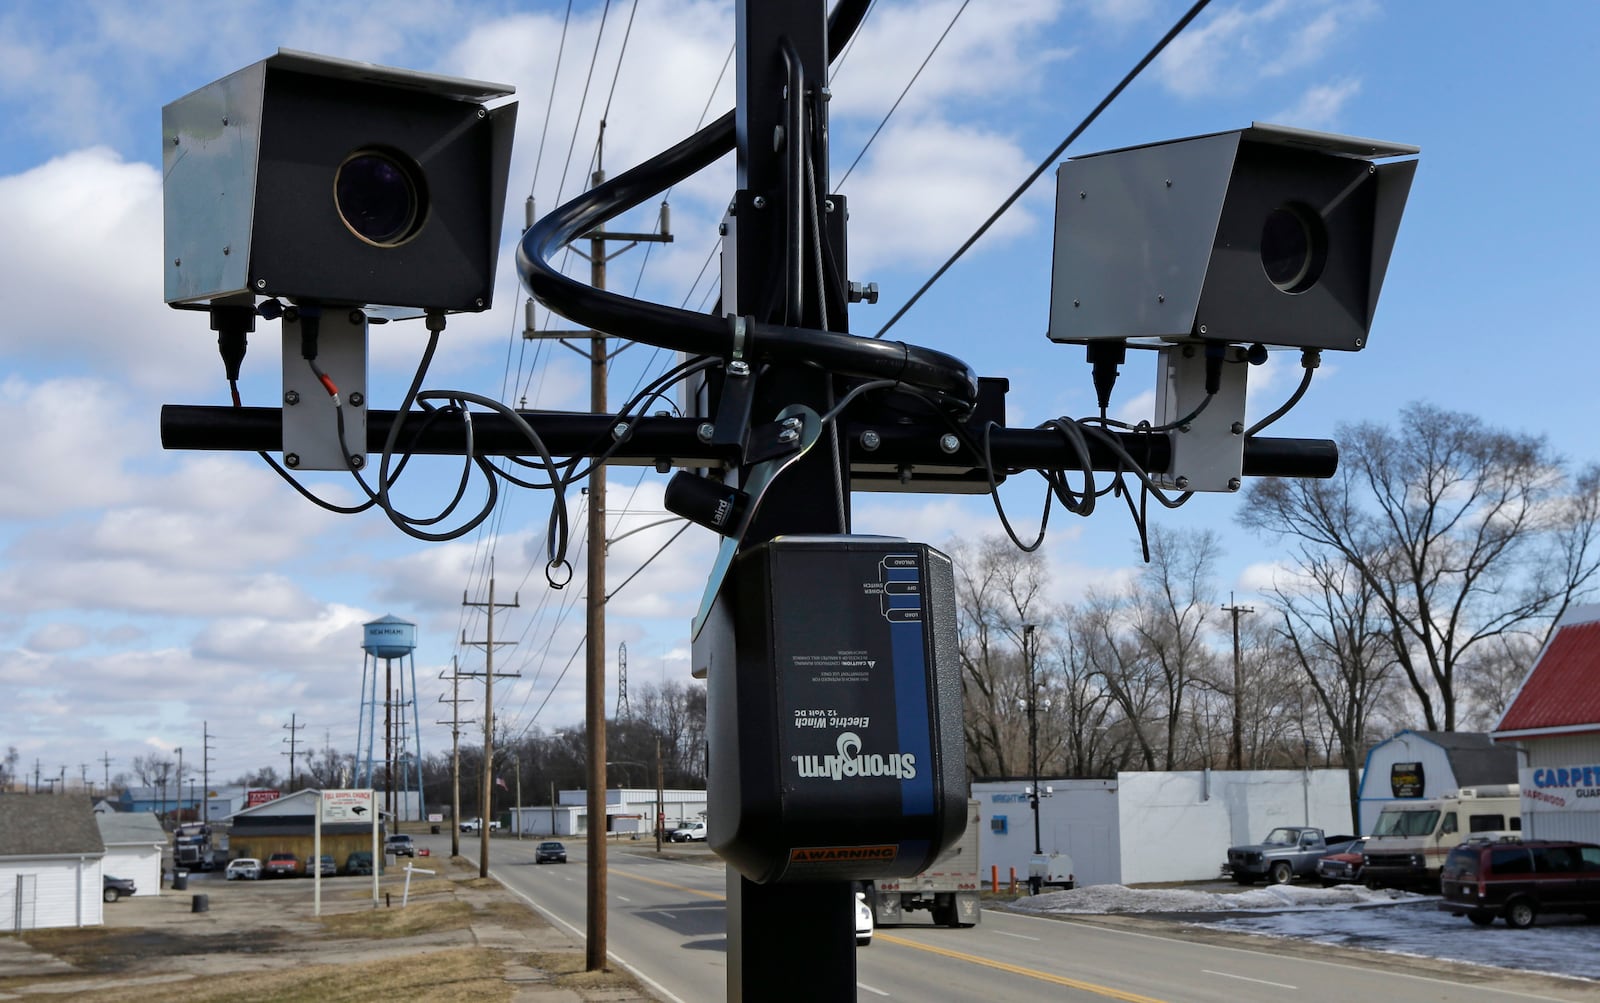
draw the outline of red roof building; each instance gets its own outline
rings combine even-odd
[[[1569,609],[1540,653],[1491,736],[1492,740],[1518,748],[1522,763],[1518,770],[1524,835],[1532,838],[1573,839],[1600,843],[1600,605]]]
[[[1496,742],[1533,737],[1600,732],[1600,606],[1586,606],[1572,611],[1592,617],[1585,622],[1574,622],[1571,614],[1551,637],[1517,692],[1494,732]]]

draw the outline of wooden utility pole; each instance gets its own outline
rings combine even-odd
[[[1254,612],[1253,608],[1236,605],[1232,592],[1230,594],[1230,605],[1222,607],[1223,611],[1230,613],[1232,622],[1233,660],[1233,707],[1230,755],[1230,769],[1243,770],[1243,679],[1239,619],[1241,614]]]
[[[452,778],[452,813],[451,817],[452,857],[460,855],[460,766],[459,747],[460,729],[463,722],[459,715],[459,705],[463,702],[471,702],[460,697],[459,690],[460,674],[457,659],[453,655],[451,673],[449,679],[452,685],[450,698],[446,700],[441,694],[440,701],[452,705],[452,717],[450,721],[452,740],[451,768]],[[441,724],[447,722],[435,722]]]
[[[596,462],[589,476],[587,489],[585,691],[587,829],[586,967],[590,972],[607,968],[607,929],[605,647],[606,465]],[[609,352],[607,335],[599,331],[535,331],[530,311],[524,338],[558,338],[562,344],[588,359],[590,364],[590,413],[603,414],[607,412],[607,365],[616,353]],[[598,290],[605,290],[608,261],[641,242],[671,242],[668,206],[662,202],[659,232],[653,234],[612,232],[599,226],[585,235],[589,242],[589,252],[571,248],[591,264],[591,285]],[[605,123],[602,119],[596,150],[596,168],[591,179],[596,188],[604,182],[603,150]],[[585,336],[590,340],[587,352],[566,339]],[[628,242],[623,248],[607,254],[607,240]],[[531,204],[528,225],[533,225]]]
[[[496,674],[493,668],[495,647],[513,645],[517,642],[495,642],[493,625],[497,608],[516,608],[519,604],[517,594],[510,604],[495,602],[495,582],[491,568],[487,602],[469,602],[464,592],[462,605],[486,609],[487,614],[486,637],[484,641],[468,641],[463,633],[462,644],[483,648],[485,652],[485,669],[483,673],[485,689],[484,742],[481,783],[480,846],[480,877],[487,878],[489,865],[489,843],[493,779],[493,685]],[[520,673],[500,673],[501,677],[517,677]],[[481,673],[456,673],[465,676],[477,676]]]

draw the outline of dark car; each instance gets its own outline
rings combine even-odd
[[[329,877],[336,876],[338,872],[334,858],[330,855],[325,854],[320,856],[320,865],[318,870],[321,877]],[[312,860],[307,860],[307,870],[308,874],[312,873]]]
[[[274,853],[268,859],[263,868],[263,877],[292,877],[300,874],[300,863],[296,855],[292,853]]]
[[[1476,925],[1487,926],[1501,916],[1509,926],[1520,929],[1532,926],[1540,912],[1579,913],[1600,920],[1600,845],[1554,840],[1507,841],[1470,840],[1450,851],[1441,872],[1442,899],[1437,908],[1467,918]]]
[[[103,900],[107,903],[113,903],[123,896],[131,896],[135,894],[136,888],[134,881],[130,879],[114,877],[109,875],[103,875]]]
[[[1361,882],[1364,863],[1363,853],[1366,839],[1359,839],[1349,845],[1348,849],[1343,852],[1330,854],[1319,858],[1316,865],[1316,876],[1324,887],[1332,887],[1339,884],[1356,883]]]
[[[369,851],[357,851],[351,853],[347,858],[344,873],[348,875],[371,875],[373,871],[373,854]]]
[[[397,858],[401,856],[416,857],[416,851],[410,835],[406,834],[393,834],[386,837],[385,852],[394,854]]]
[[[563,843],[555,841],[547,841],[539,844],[536,851],[536,863],[541,864],[548,862],[554,862],[567,863],[567,852]]]

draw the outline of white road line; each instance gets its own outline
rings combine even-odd
[[[857,987],[879,996],[890,997],[891,994],[861,982],[857,982]]]
[[[631,903],[632,900],[626,896],[620,895],[615,896],[619,901]]]
[[[1239,980],[1263,985],[1292,990],[1297,990],[1298,986],[1291,985],[1238,975],[1210,970],[1202,970],[1203,973],[1220,977]]]
[[[1041,938],[1012,933],[1006,931],[994,930],[993,932],[998,935],[1004,936],[1036,942],[1041,942]]]
[[[1344,962],[1336,962],[1310,958],[1299,958],[1301,962],[1322,967],[1374,974],[1380,972],[1390,978],[1458,988],[1469,984],[1478,991],[1498,994],[1519,999],[1544,1001],[1548,1003],[1565,1003],[1561,998],[1545,996],[1521,990],[1502,988],[1471,979],[1453,980],[1413,974],[1389,968],[1368,967]],[[1091,923],[1087,925],[1102,933],[1138,939],[1203,946],[1208,950],[1280,960],[1281,956],[1265,951],[1211,944],[1203,945],[1182,938],[1145,933]],[[1071,919],[1063,920],[1006,911],[1007,918],[1040,923],[1072,923]],[[1479,966],[1497,974],[1537,974],[1485,965]],[[1394,956],[1372,951],[1373,962],[1382,962]],[[1469,961],[1455,964],[1472,965]]]
[[[537,912],[571,932],[581,944],[586,942],[586,931],[580,929],[546,908],[524,893],[500,880],[491,870],[491,875],[504,888],[520,898]],[[612,959],[654,990],[668,1003],[687,1003],[671,992],[657,981],[644,974],[642,970],[626,961],[615,952],[608,950],[607,956]]]

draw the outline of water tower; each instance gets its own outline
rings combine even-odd
[[[356,788],[373,788],[375,777],[374,742],[380,728],[384,734],[381,762],[385,769],[384,808],[396,820],[419,821],[425,818],[421,769],[420,737],[413,652],[416,634],[415,624],[390,615],[364,624],[362,696],[357,742]],[[383,689],[379,695],[380,675]]]

